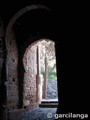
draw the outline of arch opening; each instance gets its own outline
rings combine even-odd
[[[28,47],[26,49],[25,54],[24,52],[23,63],[25,71],[24,76],[24,84],[25,82],[24,89],[24,98],[23,100],[24,106],[28,106],[32,104],[32,106],[33,108],[37,106],[38,105],[42,106],[42,102],[43,104],[49,101],[49,106],[48,103],[47,104],[49,108],[50,103],[56,102],[58,102],[57,84],[56,62],[55,49],[55,44],[52,40],[46,39],[42,39],[33,43]],[[57,103],[55,105],[55,103],[51,106],[57,105]],[[44,106],[45,108],[45,105]]]

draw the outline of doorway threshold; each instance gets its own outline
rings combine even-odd
[[[50,108],[57,108],[58,106],[58,99],[42,99],[42,101],[40,105],[39,106],[39,107]]]

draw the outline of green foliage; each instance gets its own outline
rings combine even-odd
[[[56,71],[55,69],[52,69],[52,67],[48,66],[48,79],[51,80],[57,80]]]
[[[52,67],[48,66],[48,80],[57,80],[57,77],[56,72],[53,68],[52,70]],[[41,73],[44,77],[44,69],[45,68],[41,67]]]
[[[55,71],[50,71],[48,74],[48,80],[57,80],[56,73]]]

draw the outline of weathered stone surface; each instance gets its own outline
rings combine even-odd
[[[35,107],[36,105],[36,81],[37,67],[36,68],[37,64],[36,53],[37,47],[35,46],[29,46],[26,50],[24,55],[23,62],[25,71],[24,76],[24,88],[23,97],[24,95],[23,99],[24,97],[23,102],[23,106],[29,106],[30,108],[31,109]]]
[[[13,33],[12,31],[10,34],[9,33],[6,39],[8,40],[6,40],[7,42],[7,46],[6,44],[7,50],[7,61],[6,65],[7,79],[7,104],[8,110],[12,110],[17,108],[18,106],[18,98],[19,100],[18,91],[18,75],[17,71],[18,59],[17,46],[15,42],[15,38]]]

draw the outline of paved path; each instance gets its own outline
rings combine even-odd
[[[23,114],[14,120],[54,120],[55,117],[54,116],[56,112],[56,108],[37,108],[29,112]]]

